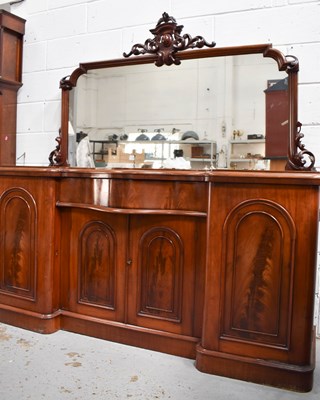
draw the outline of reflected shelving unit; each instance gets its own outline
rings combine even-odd
[[[166,160],[178,157],[183,157],[186,161],[190,161],[191,169],[200,169],[209,168],[215,166],[216,160],[216,142],[207,140],[202,141],[174,140],[176,141],[164,140],[123,141],[111,140],[90,140],[92,147],[92,154],[96,167],[133,167],[156,168],[164,168]]]
[[[241,169],[248,170],[255,169],[258,161],[260,160],[264,160],[265,154],[265,139],[237,139],[229,141],[230,146],[228,167],[234,169]]]

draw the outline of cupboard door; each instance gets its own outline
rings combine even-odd
[[[124,296],[125,280],[124,271],[127,234],[127,217],[102,213],[94,211],[73,210],[65,212],[64,221],[68,223],[66,231],[70,233],[67,242],[70,249],[70,259],[63,268],[64,280],[67,284],[63,291],[64,299],[64,308],[79,313],[105,319],[121,321],[124,319]]]
[[[307,365],[310,361],[310,351],[312,336],[312,312],[306,312],[313,303],[314,287],[314,242],[310,241],[306,245],[306,238],[315,237],[317,228],[318,196],[318,188],[303,186],[260,185],[216,184],[211,194],[211,209],[219,209],[219,213],[213,214],[208,233],[209,238],[215,239],[215,246],[210,248],[208,254],[208,270],[206,276],[206,304],[204,314],[204,323],[205,329],[202,340],[202,347],[208,350],[248,357]],[[297,207],[297,204],[304,204],[308,198],[308,207]]]
[[[201,284],[196,277],[197,273],[202,276],[202,256],[197,257],[196,249],[200,249],[200,241],[204,226],[201,219],[187,217],[167,216],[135,216],[131,218],[130,227],[131,232],[129,253],[131,257],[128,261],[130,265],[129,271],[128,316],[128,323],[144,327],[191,336],[197,335],[196,316],[198,304],[202,302],[195,296],[197,288]]]

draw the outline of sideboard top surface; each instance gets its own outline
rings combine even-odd
[[[48,167],[2,167],[0,170],[0,176],[25,177],[35,178],[39,177],[60,179],[63,178],[75,178],[79,179],[83,178],[100,179],[149,180],[172,180],[196,182],[211,182],[258,183],[278,185],[320,185],[320,172],[258,171],[215,170],[209,171],[153,169],[106,169],[92,168]]]

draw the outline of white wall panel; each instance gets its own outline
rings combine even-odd
[[[287,49],[286,54],[292,54],[296,56],[299,60],[299,83],[312,83],[319,82],[320,60],[320,42],[310,43],[289,46]],[[319,7],[319,19],[320,17],[320,5]],[[318,39],[320,40],[320,34]]]
[[[40,133],[44,131],[43,126],[44,128],[44,102],[40,102],[36,103],[28,103],[20,105],[17,111],[18,114],[17,119],[17,133],[25,133],[36,132]],[[37,143],[33,143],[31,139],[29,144],[30,148],[37,146]]]
[[[94,32],[113,29],[117,29],[125,27],[138,25],[147,23],[154,24],[156,23],[161,16],[163,12],[169,9],[171,2],[170,0],[163,0],[160,2],[157,0],[140,0],[140,2],[123,0],[111,1],[102,0],[102,1],[93,2],[88,4],[88,32]]]
[[[84,4],[85,3],[89,3],[93,1],[98,1],[96,0],[47,0],[48,6],[48,10],[52,10],[54,9],[66,7],[74,5]]]
[[[316,84],[305,84],[299,86],[299,98],[298,102],[299,110],[299,118],[302,123],[307,125],[316,124],[320,124],[320,114],[319,110],[320,98],[320,83]]]
[[[86,33],[87,20],[86,9],[85,5],[57,9],[49,12],[45,12],[34,14],[27,16],[27,20],[25,38],[25,43],[30,43],[50,40],[58,38],[82,34]]]
[[[62,78],[67,75],[66,70],[54,70],[50,71],[43,71],[25,74],[24,73],[23,80],[23,84],[22,88],[18,91],[18,99],[19,103],[29,103],[45,101],[53,101],[60,100],[61,94],[59,88],[59,83]]]
[[[24,73],[41,71],[46,69],[47,49],[47,43],[44,41],[40,42],[37,42],[24,45],[24,50],[23,71]]]
[[[248,43],[271,43],[278,45],[292,43],[302,43],[319,42],[320,38],[320,25],[316,16],[320,14],[320,8],[318,3],[311,3],[307,5],[305,4],[284,7],[270,8],[246,12],[233,13],[217,15],[215,20],[216,40],[219,46]]]
[[[122,48],[122,38],[119,31],[109,31],[86,35],[81,35],[58,39],[48,42],[47,47],[47,69],[57,69],[67,67],[73,68],[77,67],[80,62],[98,61],[104,59],[118,58],[122,57],[121,46]],[[105,44],[102,47],[101,43]],[[56,57],[58,53],[60,56]]]
[[[18,134],[17,153],[17,158],[20,158],[19,163],[21,165],[49,166],[48,156],[53,149],[52,147],[52,143],[56,144],[55,139],[57,136],[57,132],[42,133],[44,132],[36,133],[30,133]],[[30,147],[30,142],[34,144]]]
[[[217,1],[207,0],[201,1],[195,0],[191,1],[179,0],[172,0],[172,14],[181,17],[192,17],[198,15],[219,14],[230,13],[239,11],[250,10],[258,9],[272,6],[272,0],[239,0]]]

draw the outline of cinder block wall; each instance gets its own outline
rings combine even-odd
[[[54,139],[57,135],[60,124],[60,97],[59,82],[62,77],[70,74],[80,62],[122,57],[123,51],[128,51],[133,44],[142,42],[151,35],[148,29],[153,28],[164,11],[175,17],[179,23],[185,26],[184,33],[203,36],[208,40],[215,40],[218,46],[240,45],[258,43],[271,43],[285,54],[292,54],[298,57],[300,62],[299,87],[299,119],[303,124],[304,142],[316,155],[320,166],[320,2],[312,0],[229,0],[223,1],[201,0],[116,0],[26,0],[11,6],[11,12],[27,19],[24,49],[23,84],[18,96],[17,147],[17,155],[25,154],[25,164],[47,165],[49,152],[55,147]]]
[[[48,165],[48,153],[55,148],[55,140],[60,124],[60,97],[59,82],[62,77],[70,74],[81,62],[122,57],[123,51],[128,51],[133,44],[142,42],[151,35],[148,29],[153,28],[164,11],[175,17],[179,23],[185,25],[185,32],[194,36],[199,34],[210,40],[216,41],[218,46],[241,45],[259,43],[271,43],[285,54],[292,54],[298,57],[300,63],[299,86],[299,120],[303,123],[304,143],[316,155],[318,168],[320,165],[320,0],[227,0],[223,1],[203,0],[116,0],[26,0],[11,6],[10,11],[27,20],[24,50],[23,85],[18,97],[18,124],[17,155],[25,154],[25,164]],[[316,308],[319,309],[319,283],[316,298]]]

